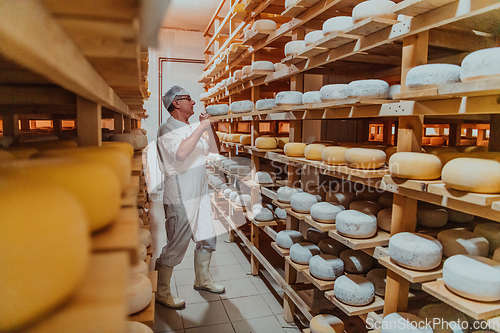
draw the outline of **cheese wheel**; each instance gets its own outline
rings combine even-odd
[[[273,31],[277,29],[277,23],[269,19],[261,19],[256,21],[255,21],[252,28],[253,30],[258,31],[262,30]]]
[[[440,136],[436,137],[431,137],[429,143],[431,144],[429,145],[439,146],[444,145],[446,142],[445,138]]]
[[[138,220],[138,224],[140,228],[143,228],[144,226],[144,222],[139,216]]]
[[[235,201],[239,194],[238,193],[238,192],[233,190],[233,192],[232,190],[229,196],[229,200],[232,202],[236,202]]]
[[[205,111],[209,114],[215,116],[221,115],[225,115],[229,113],[229,106],[225,104],[219,104],[217,105],[211,105],[207,106]]]
[[[438,241],[442,244],[443,250],[443,256],[448,257],[459,254],[487,257],[489,250],[489,243],[486,238],[472,232],[466,230],[454,229],[440,231],[437,236]]]
[[[276,72],[288,69],[288,66],[285,64],[280,63],[276,63],[274,64],[275,72]]]
[[[332,165],[342,165],[346,164],[345,155],[345,154],[348,149],[349,148],[335,146],[331,146],[329,147],[325,147],[322,151],[322,160],[326,163]]]
[[[265,71],[274,72],[274,65],[272,62],[268,61],[256,61],[252,63],[251,68],[252,71],[256,70],[261,71]]]
[[[237,165],[238,163],[236,161],[229,159],[225,160],[223,160],[222,163],[222,167],[227,169],[231,166],[233,165]]]
[[[277,138],[278,142],[278,148],[283,149],[286,144],[289,143],[289,137],[279,137]]]
[[[286,220],[286,210],[278,207],[274,210],[274,212],[276,216],[276,218],[284,220],[285,218]]]
[[[254,181],[259,184],[273,184],[276,178],[276,176],[275,174],[271,172],[271,173],[260,171],[255,173],[255,177]]]
[[[462,81],[466,81],[480,79],[486,79],[490,76],[500,74],[500,67],[497,60],[500,56],[500,47],[495,47],[476,51],[469,54],[462,60],[461,67],[460,78]]]
[[[247,166],[241,166],[237,171],[238,176],[242,176],[244,177],[250,174],[251,174],[251,168]]]
[[[316,255],[320,254],[320,250],[318,246],[314,244],[307,242],[294,243],[290,248],[290,259],[294,262],[299,264],[308,265],[311,258]]]
[[[270,221],[274,220],[274,215],[272,211],[270,209],[266,208],[260,208],[262,209],[253,210],[253,216],[256,221],[261,221],[265,222],[266,221]]]
[[[262,110],[266,110],[271,109],[276,106],[276,104],[275,99],[260,99],[262,100],[258,100],[255,104],[255,108],[260,111]]]
[[[254,105],[252,101],[248,100],[243,100],[245,101],[238,101],[231,103],[230,108],[229,106],[231,112],[236,113],[249,112],[253,111]]]
[[[310,92],[305,92],[302,97],[302,104],[306,104],[321,103],[322,101],[320,97],[320,92],[318,91],[308,91]]]
[[[244,145],[251,145],[251,135],[241,135],[240,138],[240,143]]]
[[[388,208],[392,207],[393,203],[393,194],[391,193],[383,193],[379,198],[378,203],[384,208]]]
[[[376,169],[382,167],[385,163],[386,157],[385,152],[377,149],[355,148],[349,148],[345,153],[345,158],[347,163],[350,167],[362,169]]]
[[[389,88],[388,98],[390,99],[394,99],[394,95],[399,94],[401,91],[401,85],[391,85]]]
[[[379,228],[387,232],[391,232],[392,216],[392,206],[388,208],[382,209],[377,215],[377,222],[378,228]]]
[[[389,84],[382,80],[358,80],[352,82],[348,84],[347,91],[348,97],[375,98],[388,98],[389,90]],[[371,1],[376,1],[374,0],[368,0]]]
[[[125,333],[153,333],[153,330],[146,325],[142,323],[133,321],[127,321],[125,325]]]
[[[455,83],[460,82],[460,66],[451,64],[427,64],[411,68],[408,72],[406,78],[406,84],[408,88],[420,88],[437,86],[443,84]]]
[[[438,228],[442,227],[447,224],[448,219],[448,215],[447,211],[443,208],[438,206],[428,205],[419,205],[417,209],[417,215],[416,213],[417,221],[417,225],[423,227],[434,228]]]
[[[349,205],[349,209],[352,210],[358,211],[365,214],[368,214],[376,216],[378,213],[382,208],[382,206],[375,202],[371,201],[357,200],[359,201],[354,201]]]
[[[150,304],[153,294],[151,282],[148,277],[142,274],[136,273],[130,275],[129,282],[126,290],[127,308],[127,315],[130,315],[140,311],[147,307]]]
[[[301,213],[309,213],[312,205],[318,202],[317,198],[313,195],[308,193],[303,192],[305,193],[297,193],[291,196],[290,200],[291,208],[295,211]]]
[[[231,137],[230,142],[237,143],[239,143],[240,142],[241,134],[232,134]]]
[[[4,332],[17,330],[27,323],[46,315],[69,297],[79,286],[86,271],[90,253],[90,240],[86,214],[80,202],[68,192],[54,184],[43,182],[39,179],[26,179],[14,177],[7,179],[0,172],[0,246],[0,261],[3,267],[0,276],[0,298],[3,304],[0,308],[0,331]]]
[[[437,179],[441,176],[442,164],[439,158],[432,154],[412,152],[399,152],[392,155],[389,160],[389,169],[392,177],[422,180],[428,180]]]
[[[276,105],[280,106],[281,105],[302,105],[302,92],[298,91],[281,91],[276,95],[275,100]]]
[[[329,84],[331,85],[326,85],[321,88],[320,91],[320,98],[322,102],[326,102],[331,101],[345,99],[348,97],[347,93],[347,89],[348,85],[346,84]]]
[[[336,229],[338,233],[347,237],[354,238],[369,238],[375,235],[377,231],[377,220],[375,215],[368,214],[355,210],[346,210],[338,214],[336,218]]]
[[[443,303],[437,304],[430,304],[426,305],[420,309],[418,315],[423,319],[428,321],[429,323],[434,322],[433,328],[435,333],[441,333],[450,332],[450,329],[452,329],[453,333],[465,333],[469,332],[467,328],[462,328],[464,323],[468,323],[468,319],[466,315],[448,305]]]
[[[406,232],[401,232],[391,236],[389,243],[389,254],[393,262],[405,268],[421,271],[434,269],[440,265],[442,257],[442,246],[438,241],[430,236],[423,234],[417,234]]]
[[[111,142],[102,142],[102,146],[105,147],[114,148],[112,147],[117,148],[125,152],[129,155],[130,159],[134,157],[134,147],[130,144],[126,142],[113,141]]]
[[[304,151],[304,155],[306,159],[311,160],[321,161],[322,159],[322,150],[326,148],[324,145],[320,144],[310,144],[305,147]]]
[[[284,152],[286,156],[293,157],[302,157],[304,156],[304,152],[307,145],[304,143],[293,142],[289,142],[284,145]]]
[[[241,80],[243,75],[243,71],[241,70],[236,70],[233,75],[235,76],[232,76],[236,79],[234,80]]]
[[[259,137],[255,140],[255,144],[256,148],[263,149],[276,149],[277,147],[277,140],[273,137]]]
[[[479,193],[500,193],[500,162],[495,160],[490,160],[475,158],[457,158],[447,163],[442,170],[441,177],[446,186],[456,190],[458,190]]]
[[[251,65],[246,65],[248,66],[244,66],[242,69],[242,73],[243,75],[247,75],[251,74],[252,68],[251,70]]]
[[[393,9],[396,3],[388,0],[368,0],[360,3],[353,8],[352,14],[352,18],[355,24],[367,18],[378,18],[397,19],[397,14],[393,13]]]
[[[349,273],[360,274],[368,273],[367,272],[372,269],[373,265],[373,258],[369,255],[360,250],[355,250],[349,249],[341,252],[339,257],[343,260],[344,264],[344,270]]]
[[[140,243],[137,251],[138,257],[140,261],[144,261],[146,259],[147,255],[147,248],[141,243]]]
[[[286,57],[293,55],[296,55],[302,52],[305,48],[305,42],[302,40],[294,40],[296,41],[291,41],[285,44],[284,50],[285,56]]]
[[[356,194],[352,192],[338,192],[336,193],[331,191],[327,193],[326,197],[326,201],[329,202],[342,205],[345,209],[348,209],[351,203],[356,200]]]
[[[500,262],[500,248],[497,248],[494,252],[492,258],[494,260],[498,262]]]
[[[337,214],[338,214],[346,209],[340,204],[334,204],[326,202],[319,202],[310,207],[310,211],[311,217],[315,220],[324,223],[335,223],[336,218]]]
[[[131,267],[131,273],[133,274],[138,273],[142,274],[146,276],[148,275],[148,266],[145,261],[140,260],[136,265],[135,265]]]
[[[321,252],[325,254],[330,254],[339,257],[341,252],[348,249],[348,247],[341,243],[331,238],[325,238],[318,243],[318,247],[320,248]]]
[[[421,318],[415,315],[408,313],[399,312],[395,312],[385,316],[381,324],[382,329],[380,333],[432,333],[434,332],[432,328],[425,326],[428,324]]]
[[[152,243],[152,237],[150,232],[146,229],[140,229],[139,232],[139,239],[141,243],[147,247],[149,247]]]
[[[323,38],[324,37],[323,32],[322,30],[315,30],[317,31],[312,31],[306,34],[304,38],[304,41],[306,46],[310,46],[314,44],[317,41]]]
[[[278,246],[282,248],[289,249],[296,243],[303,242],[304,240],[303,236],[299,231],[293,230],[284,230],[279,232],[278,232],[276,236],[276,242]]]
[[[250,169],[249,171],[247,166],[239,165],[235,164],[237,165],[233,165],[229,166],[228,170],[230,174],[236,175],[239,174],[240,170],[244,170],[243,171],[242,173],[247,172],[251,172],[251,171]]]
[[[229,198],[231,193],[234,191],[231,189],[225,189],[223,193],[225,198]]]
[[[357,275],[348,275],[350,276],[343,275],[335,280],[334,289],[334,295],[336,299],[345,304],[355,306],[364,306],[369,304],[373,301],[375,293],[374,290],[374,285],[368,280],[365,277]]]
[[[219,178],[215,177],[212,181],[213,186],[217,189],[221,189],[222,184],[223,186],[223,181]]]
[[[251,197],[250,195],[242,194],[244,195],[240,195],[235,198],[235,204],[240,207],[244,207],[248,208],[251,207]]]
[[[491,259],[482,257],[474,256],[456,255],[447,259],[443,266],[443,279],[447,288],[460,296],[477,301],[491,302],[500,300],[500,263]]]
[[[327,314],[321,314],[312,318],[310,322],[310,333],[344,333],[344,325],[342,321],[337,317]]]
[[[280,187],[277,191],[277,197],[278,201],[285,203],[290,203],[290,200],[293,195],[298,193],[297,189],[292,188],[287,186],[283,186],[285,187]]]
[[[321,240],[329,238],[328,234],[327,232],[323,232],[315,228],[309,228],[306,233],[306,238],[308,242],[312,243],[317,245]]]
[[[387,269],[385,268],[376,268],[369,271],[366,276],[366,279],[370,281],[374,285],[374,289],[375,295],[377,295],[383,297],[385,296],[385,291],[387,275]]]
[[[323,34],[326,35],[335,32],[342,32],[348,29],[353,26],[353,21],[352,17],[348,16],[337,16],[332,18],[331,18],[324,22],[322,28]]]
[[[320,254],[312,257],[309,263],[309,271],[312,276],[321,280],[332,281],[336,279],[344,273],[344,265],[343,261],[339,258],[335,256],[327,254]]]
[[[474,228],[473,232],[476,234],[486,238],[489,243],[489,253],[492,254],[496,249],[500,247],[500,224],[496,222],[491,223],[483,223],[479,224]]]

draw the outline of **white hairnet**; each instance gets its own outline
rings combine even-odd
[[[186,95],[190,95],[190,93],[185,90],[185,89],[178,85],[173,85],[172,87],[168,89],[166,93],[163,95],[162,100],[164,105],[167,110],[176,96]]]

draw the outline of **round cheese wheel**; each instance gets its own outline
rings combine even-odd
[[[247,145],[251,145],[251,135],[241,135],[240,137],[240,141],[238,141],[242,144]]]
[[[212,182],[213,186],[217,189],[221,189],[222,184],[223,186],[223,181],[219,178],[214,178]]]
[[[389,91],[388,98],[390,99],[394,99],[394,95],[399,94],[401,91],[401,85],[393,85],[389,87]]]
[[[287,137],[279,137],[277,138],[278,142],[278,147],[281,149],[283,149],[285,145],[285,144],[289,143],[289,138]]]
[[[389,84],[382,80],[358,80],[352,82],[348,84],[347,91],[348,97],[376,98],[388,98],[389,90]],[[367,2],[376,0],[370,0],[365,2]]]
[[[276,105],[280,106],[281,105],[302,105],[302,92],[298,91],[281,91],[276,95],[275,100]]]
[[[230,108],[230,110],[234,113],[250,112],[253,111],[254,105],[252,101],[248,100],[243,100],[245,101],[238,101],[231,103]]]
[[[374,285],[374,289],[375,295],[377,295],[383,297],[385,296],[385,291],[387,275],[387,269],[385,268],[376,268],[369,271],[366,276],[366,279],[370,281]]]
[[[348,85],[346,84],[329,84],[331,85],[326,85],[321,88],[320,91],[320,98],[322,102],[326,102],[336,100],[345,99],[348,97],[347,93],[347,89]]]
[[[243,75],[243,71],[241,70],[237,70],[234,72],[234,76],[235,80],[241,80]]]
[[[316,255],[320,254],[320,250],[318,246],[314,244],[307,242],[294,243],[290,248],[290,259],[294,262],[299,264],[308,265],[311,258]]]
[[[282,219],[282,220],[286,219],[286,210],[281,208],[277,207],[274,211],[275,214],[278,219]]]
[[[332,146],[328,147],[325,147],[322,151],[322,160],[326,163],[332,165],[342,165],[346,164],[345,156],[345,152],[349,149],[345,147]]]
[[[256,70],[261,71],[265,71],[274,72],[274,65],[272,62],[268,61],[256,61],[252,63],[251,68],[252,71]]]
[[[312,318],[310,322],[310,333],[344,333],[344,325],[342,321],[337,317],[327,314],[321,314]]]
[[[460,66],[451,64],[427,64],[414,67],[408,71],[406,78],[406,84],[408,88],[420,88],[437,86],[441,84],[446,84],[460,82]]]
[[[142,323],[133,321],[127,321],[125,325],[125,333],[153,333],[153,330],[146,325]]]
[[[310,207],[310,211],[311,217],[315,220],[319,222],[326,223],[335,223],[336,218],[337,214],[345,210],[343,206],[339,204],[334,204],[327,202],[319,202]]]
[[[315,228],[310,228],[307,230],[306,237],[307,241],[309,242],[317,245],[321,240],[329,238],[328,234],[327,232],[323,232]]]
[[[344,274],[344,265],[343,261],[339,258],[333,255],[325,254],[320,254],[312,257],[309,263],[309,270],[312,276],[321,280],[332,281],[336,279],[340,276]]]
[[[291,208],[295,211],[301,213],[309,213],[312,205],[318,202],[317,198],[313,195],[308,193],[303,192],[305,193],[297,193],[291,196],[290,200]]]
[[[140,229],[139,232],[139,239],[141,243],[148,247],[152,244],[152,237],[150,232],[146,229]]]
[[[326,201],[329,202],[342,205],[345,209],[348,209],[351,203],[356,200],[356,194],[352,192],[333,192],[331,191],[326,193]]]
[[[393,13],[393,9],[396,3],[388,0],[370,0],[368,1],[364,1],[360,3],[353,8],[352,14],[352,18],[355,24],[367,18],[380,18],[397,19],[397,14]]]
[[[269,19],[261,19],[256,21],[255,21],[252,28],[253,30],[258,31],[262,30],[273,31],[277,29],[277,23]]]
[[[500,74],[500,67],[497,61],[500,55],[500,47],[495,47],[476,51],[469,54],[463,59],[461,66],[460,79],[463,81],[467,81],[479,79],[488,78],[488,76]]]
[[[253,210],[253,216],[256,221],[260,221],[264,222],[266,221],[270,221],[274,220],[274,215],[272,211],[270,209],[266,208],[260,208],[262,209]]]
[[[141,243],[140,242],[138,249],[138,257],[140,261],[144,261],[146,259],[147,255],[147,248]]]
[[[331,238],[325,238],[318,243],[318,247],[320,248],[321,252],[325,254],[330,254],[339,257],[341,252],[348,249],[348,247],[341,243]]]
[[[348,16],[337,16],[332,18],[331,18],[324,22],[322,28],[323,33],[324,35],[335,32],[342,32],[348,29],[353,25],[353,21],[352,17]]]
[[[235,204],[240,207],[244,207],[248,208],[251,207],[251,197],[250,195],[242,194],[244,195],[240,195],[235,198]]]
[[[289,249],[296,243],[299,243],[304,241],[304,237],[303,236],[299,231],[293,230],[285,230],[278,232],[276,236],[276,242],[278,246],[282,248]]]
[[[358,201],[354,201],[349,205],[349,209],[361,212],[365,214],[368,214],[376,216],[378,213],[382,208],[382,206],[375,202],[371,201],[364,201],[360,200]]]
[[[271,109],[276,106],[276,104],[275,99],[260,99],[262,100],[258,100],[255,104],[255,108],[260,111],[261,110],[266,110]]]
[[[349,148],[345,153],[345,158],[347,163],[350,167],[362,169],[376,169],[382,167],[385,163],[386,157],[385,152],[377,149],[355,148]]]
[[[412,152],[399,152],[392,155],[389,160],[389,169],[392,177],[422,180],[427,180],[438,179],[441,175],[442,164],[439,158],[432,154]]]
[[[389,243],[389,254],[392,261],[401,266],[410,269],[421,271],[434,269],[440,265],[442,257],[442,246],[438,241],[430,236],[422,234],[417,234],[406,232],[402,232],[391,236]]]
[[[140,228],[143,228],[144,226],[144,221],[140,218],[138,218],[138,224]]]
[[[302,157],[304,156],[304,152],[307,145],[308,144],[303,143],[293,142],[289,142],[284,145],[284,152],[286,156],[293,157]]]
[[[392,214],[392,206],[388,208],[382,209],[377,215],[377,222],[378,228],[379,228],[387,232],[391,232]]]
[[[126,290],[127,307],[127,315],[130,315],[140,311],[147,307],[150,304],[153,294],[151,282],[148,277],[142,274],[137,273],[135,274],[131,274],[129,279],[129,283]]]
[[[290,203],[290,200],[293,195],[298,193],[297,189],[292,188],[287,186],[283,186],[285,187],[280,187],[277,191],[277,197],[278,201],[285,203]]]
[[[326,148],[324,145],[320,144],[310,144],[305,147],[304,151],[304,155],[306,159],[310,160],[314,160],[321,161],[322,159],[322,150]]]
[[[134,156],[134,147],[130,144],[126,142],[112,141],[113,142],[110,141],[106,142],[102,142],[102,146],[105,147],[113,147],[118,148],[124,151],[128,154],[130,158],[133,158]],[[135,129],[138,130],[142,130],[146,131],[143,129]]]
[[[433,325],[434,332],[439,333],[443,333],[453,331],[453,333],[467,333],[469,329],[462,329],[464,323],[468,323],[468,319],[466,315],[448,305],[443,303],[437,304],[430,304],[426,305],[419,310],[418,316],[432,324],[433,320],[437,325]]]
[[[235,201],[239,194],[238,193],[238,192],[233,190],[230,194],[229,196],[229,200],[232,202],[236,202]]]
[[[312,45],[317,41],[323,38],[324,37],[323,32],[322,30],[315,30],[317,31],[312,31],[306,34],[304,38],[305,45],[308,46]]]
[[[207,106],[205,111],[209,114],[215,116],[221,115],[225,115],[229,113],[229,106],[225,104],[219,104],[217,105],[211,105]]]
[[[381,332],[384,333],[434,333],[433,329],[425,326],[429,323],[427,323],[421,318],[415,315],[408,313],[399,312],[395,312],[385,316],[381,324],[382,328]]]
[[[222,167],[227,169],[231,166],[239,164],[236,161],[229,159],[225,160],[223,160],[222,163]]]
[[[322,102],[319,91],[308,91],[310,92],[305,92],[302,97],[302,103],[305,104],[321,103]]]
[[[263,149],[276,149],[277,147],[277,140],[273,137],[259,137],[255,140],[255,144],[256,148]]]
[[[478,301],[491,302],[500,300],[500,263],[491,259],[477,256],[456,255],[447,259],[443,266],[443,279],[447,288],[453,292],[463,297]]]
[[[287,68],[289,67],[285,64],[280,63],[276,63],[274,64],[275,72],[277,72],[283,70],[289,69]]]
[[[255,173],[255,177],[254,181],[259,184],[273,184],[276,178],[276,175],[272,172],[270,173],[262,171],[260,171]]]
[[[442,244],[443,250],[443,256],[448,257],[459,254],[487,257],[489,250],[489,243],[486,238],[466,230],[456,229],[442,230],[437,236],[438,241]]]
[[[361,212],[356,210],[346,210],[338,214],[336,218],[336,228],[338,233],[347,237],[354,238],[369,238],[375,235],[377,231],[377,220],[375,215],[367,214]]]
[[[148,266],[145,261],[140,260],[136,265],[135,265],[131,267],[131,273],[133,274],[138,273],[142,274],[146,276],[148,275]]]
[[[244,177],[250,174],[251,172],[251,168],[247,166],[241,166],[237,171],[238,176],[244,176]]]
[[[284,50],[285,56],[286,57],[293,55],[296,55],[302,52],[305,48],[305,42],[302,40],[294,40],[296,41],[291,41],[285,44]]]
[[[448,219],[448,215],[447,211],[443,208],[438,206],[428,205],[419,205],[417,209],[417,223],[419,226],[431,228],[438,228],[442,227],[447,224]]]
[[[246,171],[248,167],[247,166],[239,165],[235,164],[237,165],[233,165],[229,166],[228,170],[231,174],[235,175],[239,174],[239,172],[242,168],[245,172]]]
[[[489,253],[493,253],[496,249],[500,247],[500,225],[497,221],[492,223],[483,223],[479,224],[474,228],[473,232],[478,235],[485,237],[489,243]]]
[[[373,259],[371,256],[360,250],[355,250],[349,249],[341,252],[339,257],[343,260],[344,264],[344,270],[349,273],[360,274],[368,273],[367,272],[372,269],[373,265]]]
[[[379,197],[378,204],[380,205],[384,208],[388,208],[392,207],[393,203],[393,194],[391,193],[384,193]]]
[[[373,301],[375,293],[373,284],[363,276],[355,275],[348,275],[350,276],[343,275],[335,280],[334,289],[334,295],[336,299],[345,304],[356,306],[364,306],[369,304]]]
[[[223,195],[224,193],[224,197],[229,199],[230,198],[230,194],[234,191],[231,189],[226,189],[225,191],[224,189]]]
[[[445,165],[442,170],[441,177],[446,186],[456,190],[458,190],[479,193],[500,193],[500,162],[495,160],[491,160],[475,158],[456,158]]]

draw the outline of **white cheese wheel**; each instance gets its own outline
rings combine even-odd
[[[148,266],[145,261],[141,261],[138,261],[138,263],[132,266],[130,271],[132,275],[133,274],[138,273],[142,274],[146,276],[148,275]]]
[[[289,143],[289,137],[279,137],[277,138],[278,142],[278,147],[281,149],[283,149],[285,145],[285,144]]]
[[[408,88],[420,88],[436,86],[442,84],[456,83],[460,81],[460,66],[451,64],[427,64],[414,67],[408,71],[406,78],[406,84]]]
[[[229,173],[234,174],[232,175],[236,175],[239,174],[239,170],[243,168],[248,168],[247,166],[237,165],[230,165],[228,169]]]
[[[220,189],[223,183],[223,181],[219,178],[216,177],[216,178],[212,180],[212,182],[213,186],[217,189]]]
[[[391,232],[392,214],[392,206],[388,208],[382,209],[377,215],[377,222],[378,228],[379,228],[387,232]]]
[[[232,76],[236,79],[234,80],[241,80],[243,75],[243,74],[242,70],[236,70],[233,75],[235,76]]]
[[[322,151],[322,160],[326,163],[332,165],[342,165],[346,164],[345,156],[345,152],[349,149],[345,147],[331,146],[330,147],[326,147]]]
[[[334,295],[336,299],[345,304],[355,306],[363,306],[367,305],[373,301],[375,293],[373,284],[363,276],[355,275],[348,275],[350,276],[343,275],[335,280],[334,289]]]
[[[320,250],[318,246],[314,244],[307,242],[294,243],[290,248],[290,259],[294,262],[299,264],[308,265],[311,258],[316,255],[320,254]]]
[[[143,228],[144,226],[144,221],[140,218],[138,218],[138,222],[139,228]]]
[[[353,21],[352,17],[348,16],[337,16],[332,18],[331,18],[324,22],[322,28],[323,34],[325,35],[334,32],[342,32],[348,29],[353,25]]]
[[[376,169],[381,167],[385,164],[386,158],[385,152],[377,149],[355,148],[349,148],[345,153],[345,158],[347,163],[350,167],[362,169]]]
[[[492,223],[483,223],[479,224],[474,228],[473,232],[478,235],[485,237],[489,243],[489,253],[493,253],[496,249],[500,247],[500,225],[497,221]]]
[[[305,92],[302,97],[302,103],[305,104],[321,103],[322,101],[320,97],[320,92],[318,91],[308,91],[310,92]]]
[[[253,30],[258,31],[262,30],[273,31],[277,29],[277,25],[276,22],[273,21],[268,19],[262,19],[255,21],[252,28]]]
[[[322,30],[315,30],[317,31],[312,31],[306,34],[304,38],[305,45],[308,46],[312,45],[317,41],[324,37],[323,32]]]
[[[292,188],[287,186],[283,186],[285,187],[280,187],[277,191],[277,197],[278,201],[285,203],[290,203],[290,200],[293,195],[298,193],[297,189]]]
[[[276,138],[272,137],[259,137],[255,140],[255,144],[256,148],[263,149],[276,149],[278,145]]]
[[[248,208],[251,207],[251,197],[250,195],[242,194],[244,195],[240,195],[235,198],[235,204],[240,207],[244,207]]]
[[[410,269],[421,271],[434,269],[440,265],[442,257],[442,246],[438,241],[430,236],[422,234],[417,234],[406,232],[402,232],[391,236],[389,243],[389,254],[392,261],[401,266]]]
[[[301,213],[309,213],[312,205],[318,202],[317,198],[313,195],[308,193],[303,192],[305,193],[297,193],[291,196],[290,200],[291,208],[295,211]]]
[[[243,75],[247,75],[251,74],[251,65],[246,65],[248,66],[244,66],[242,69],[242,75],[245,76]]]
[[[262,171],[259,171],[255,173],[255,177],[254,181],[259,184],[273,184],[276,178],[276,175],[272,172],[270,173]]]
[[[283,70],[285,70],[289,67],[285,64],[280,63],[276,63],[274,64],[275,72],[277,72]]]
[[[443,266],[443,279],[446,287],[455,293],[463,297],[478,301],[491,302],[500,300],[500,263],[489,258],[460,255],[456,255],[447,259]]]
[[[345,210],[343,206],[339,204],[334,204],[327,202],[319,202],[310,207],[310,211],[311,217],[315,220],[324,223],[335,223],[336,217],[339,213]]]
[[[264,222],[266,221],[270,221],[274,220],[274,215],[272,211],[270,209],[266,208],[260,208],[262,209],[253,210],[253,216],[256,221],[260,221]]]
[[[222,184],[220,188],[222,192],[223,192],[228,189],[229,189],[230,184],[226,183],[227,184]]]
[[[311,160],[321,161],[322,159],[322,150],[326,148],[325,145],[319,144],[309,144],[304,150],[304,155],[306,159]]]
[[[304,156],[304,152],[307,145],[308,144],[303,143],[293,142],[289,142],[284,145],[284,152],[286,156],[293,157],[302,157]]]
[[[369,280],[374,285],[374,289],[375,295],[377,295],[383,297],[385,296],[385,291],[387,275],[387,269],[385,268],[376,268],[369,271],[366,276],[367,280]]]
[[[344,325],[342,321],[337,317],[327,314],[321,314],[312,318],[310,322],[310,333],[344,333]]]
[[[399,94],[401,91],[401,85],[391,85],[389,88],[389,93],[388,98],[390,99],[394,99],[394,95]]]
[[[355,210],[361,212],[365,214],[368,214],[376,216],[378,213],[382,208],[382,206],[377,203],[372,201],[362,200],[356,200],[358,201],[353,201],[349,206],[350,211],[351,210]]]
[[[142,323],[134,321],[127,321],[125,325],[125,333],[153,333],[153,330],[146,325]]]
[[[141,243],[147,247],[149,247],[152,243],[152,237],[150,232],[146,229],[140,229],[139,232],[139,239]]]
[[[256,70],[261,71],[267,71],[274,72],[274,65],[272,62],[268,61],[256,61],[252,63],[251,68],[252,71]]]
[[[224,197],[229,199],[230,195],[233,191],[232,189],[226,189],[225,191],[224,189],[223,195],[224,193]]]
[[[236,161],[229,159],[225,160],[223,160],[222,163],[222,167],[227,169],[231,166],[233,165],[237,165],[238,163]]]
[[[389,85],[386,81],[373,79],[371,80],[359,80],[349,83],[347,89],[347,93],[348,97],[376,98],[388,98],[389,90]],[[375,0],[368,0],[373,1]]]
[[[284,50],[285,56],[286,57],[293,55],[296,55],[302,52],[305,48],[305,42],[302,40],[294,40],[296,41],[291,41],[285,44]]]
[[[368,0],[360,3],[353,8],[352,15],[353,22],[357,23],[367,18],[373,17],[380,18],[397,19],[397,14],[393,13],[393,9],[396,3],[388,0]]]
[[[330,254],[339,257],[341,252],[348,249],[349,248],[345,245],[331,238],[327,238],[322,240],[318,243],[318,247],[320,248],[321,252],[325,254]]]
[[[379,198],[378,203],[384,208],[388,208],[392,207],[393,203],[393,194],[391,193],[383,193]]]
[[[153,292],[151,282],[148,277],[142,274],[137,273],[135,274],[131,274],[129,279],[129,283],[126,290],[127,308],[127,315],[130,315],[140,311],[147,307],[150,303],[152,298]]]
[[[395,312],[385,316],[381,324],[382,329],[380,333],[432,333],[434,332],[432,328],[426,326],[427,323],[421,318],[415,315],[408,313],[399,312]]]
[[[320,98],[322,102],[326,102],[336,100],[346,99],[348,97],[347,93],[347,89],[348,85],[346,84],[329,84],[331,85],[326,85],[321,88],[320,91]]]
[[[278,246],[282,248],[289,249],[296,243],[299,243],[304,241],[304,237],[303,236],[299,231],[293,230],[285,230],[278,232],[276,236],[276,242]]]
[[[339,257],[343,260],[344,264],[344,270],[349,273],[360,274],[368,273],[367,272],[372,269],[374,261],[372,257],[364,252],[360,250],[355,250],[349,249],[341,252]]]
[[[146,259],[147,255],[147,250],[146,246],[145,246],[141,243],[140,245],[139,243],[138,252],[137,250],[138,257],[140,261],[144,261]]]
[[[276,105],[280,106],[281,105],[302,105],[302,92],[296,91],[281,91],[276,95],[275,100]]]
[[[240,138],[240,143],[246,145],[251,145],[251,135],[241,135]]]
[[[395,177],[420,180],[428,180],[437,179],[441,176],[442,164],[440,159],[436,156],[432,154],[413,152],[399,152],[392,155],[389,160],[389,168],[391,176]]]
[[[416,217],[417,219],[417,225],[424,227],[431,228],[438,228],[442,227],[447,224],[448,219],[448,215],[447,211],[443,208],[438,206],[428,205],[418,205]]]
[[[487,257],[489,250],[489,243],[486,238],[472,232],[466,230],[456,229],[442,230],[437,236],[438,241],[443,245],[443,256],[448,257],[459,254]]]
[[[271,109],[276,106],[276,104],[275,99],[260,99],[262,100],[258,100],[255,104],[255,108],[260,111],[261,110],[266,110]]]
[[[274,211],[275,214],[278,219],[282,219],[282,220],[286,219],[286,210],[281,208],[277,207]]]
[[[500,162],[495,160],[491,160],[476,158],[456,158],[445,165],[442,170],[441,177],[445,185],[453,189],[458,190],[479,193],[500,193]]]
[[[238,176],[246,176],[250,174],[251,172],[251,168],[248,166],[241,166],[237,171]]]
[[[491,48],[479,50],[471,53],[464,58],[461,64],[461,70],[460,77],[462,81],[474,80],[479,79],[487,79],[488,76],[500,74],[500,67],[498,61],[497,61],[500,57],[500,47],[494,47],[496,48]]]
[[[233,190],[233,192],[232,190],[229,196],[229,200],[232,202],[236,202],[235,201],[239,194],[238,193],[238,192]]]
[[[253,34],[254,36],[254,31],[250,29],[244,32],[244,40],[245,40],[249,39]]]
[[[254,105],[252,101],[248,100],[243,100],[245,101],[238,101],[231,103],[229,109],[234,113],[250,112],[253,111]]]
[[[340,276],[344,274],[344,265],[343,261],[339,258],[333,255],[325,254],[320,254],[312,257],[309,263],[309,270],[312,276],[319,279],[323,280],[332,281],[336,279]]]
[[[377,231],[377,219],[375,215],[367,214],[361,212],[356,210],[346,210],[339,213],[336,218],[336,229],[338,233],[347,237],[354,238],[369,238],[375,235]]]
[[[348,209],[351,203],[356,200],[356,194],[352,192],[331,192],[331,191],[327,193],[326,197],[326,201],[329,202],[342,205],[346,209]]]
[[[318,245],[321,240],[329,238],[328,234],[327,232],[323,232],[315,228],[309,228],[306,233],[306,238],[308,242]]]
[[[228,158],[224,156],[220,156],[220,159],[215,160],[215,164],[217,167],[221,167],[224,160],[228,160]],[[222,137],[222,136],[226,133],[221,133],[221,139]]]
[[[426,320],[431,323],[434,321],[437,325],[433,325],[434,332],[439,333],[443,333],[450,332],[452,328],[453,333],[465,333],[469,332],[467,328],[462,328],[464,323],[468,323],[468,319],[466,315],[448,305],[443,303],[437,304],[430,304],[426,305],[420,309],[418,314],[422,319]]]

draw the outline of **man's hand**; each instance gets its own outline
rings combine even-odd
[[[204,130],[208,130],[211,129],[211,126],[209,118],[211,116],[205,113],[201,113],[199,117],[200,125]]]

